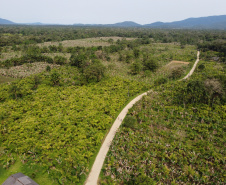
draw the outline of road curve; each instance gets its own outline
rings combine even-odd
[[[145,94],[146,96],[149,91],[138,96],[131,101],[121,112],[113,124],[101,147],[97,156],[95,160],[89,175],[85,183],[85,185],[97,185],[97,182],[106,156],[110,147],[112,141],[115,135],[123,120],[127,114],[128,110],[138,101],[139,101]],[[192,75],[196,67],[198,62],[199,62],[199,58],[200,52],[198,51],[197,55],[197,59],[192,69],[191,70],[182,80],[186,79]]]
[[[189,73],[182,79],[180,80],[184,80],[190,77],[193,73],[199,61],[199,57],[200,53],[198,50],[197,55],[197,59],[195,63]]]

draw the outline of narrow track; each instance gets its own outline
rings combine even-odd
[[[198,50],[197,55],[197,59],[195,63],[189,73],[182,79],[180,80],[184,80],[190,77],[193,73],[199,61],[199,57],[200,53]]]
[[[148,91],[138,96],[131,101],[121,112],[113,124],[110,130],[101,147],[93,165],[90,173],[85,183],[85,185],[97,185],[98,178],[104,162],[106,156],[110,147],[112,141],[116,133],[116,132],[120,126],[128,111],[131,107],[145,95],[151,91]],[[190,71],[182,80],[189,78],[193,73],[196,67],[198,62],[199,62],[199,58],[200,52],[198,51],[197,55],[197,59],[195,63]]]

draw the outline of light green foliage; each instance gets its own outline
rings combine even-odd
[[[70,81],[76,78],[74,75],[70,80],[70,70],[74,70],[74,74],[76,74],[76,68],[67,67],[61,68],[58,72],[51,72],[50,77],[46,74],[40,75],[41,83],[37,87],[35,91],[32,90],[35,83],[34,78],[26,78],[16,83],[21,89],[23,96],[15,100],[7,96],[7,88],[13,87],[5,85],[1,86],[1,95],[5,96],[0,105],[0,144],[1,148],[0,159],[0,166],[7,169],[17,160],[21,160],[24,164],[28,164],[32,167],[31,171],[39,167],[43,173],[48,174],[51,178],[55,179],[55,184],[77,184],[88,174],[90,161],[99,148],[104,137],[110,127],[117,112],[125,103],[128,99],[128,84],[130,87],[130,96],[133,96],[148,87],[141,83],[117,78],[106,78],[100,82],[81,86],[73,86]],[[54,77],[58,73],[63,81],[69,77],[66,85],[54,87],[48,85],[50,80]]]
[[[224,131],[225,127],[226,109],[224,99],[218,99],[211,107],[208,102],[203,101],[187,102],[184,107],[182,95],[186,98],[188,92],[190,98],[193,98],[198,95],[200,87],[194,86],[192,93],[186,91],[186,87],[195,80],[204,83],[203,87],[205,90],[205,73],[198,73],[196,72],[191,80],[170,83],[156,87],[153,92],[146,96],[132,108],[129,111],[124,124],[130,119],[137,120],[135,129],[123,126],[117,134],[110,148],[102,170],[103,172],[101,184],[103,182],[119,184],[142,184],[144,180],[148,184],[224,184],[225,180],[225,158],[226,152],[224,144],[226,139]],[[205,70],[209,70],[208,78],[213,78],[218,81],[217,85],[221,84],[224,89],[223,81],[226,80],[223,71],[220,71],[215,67],[220,64],[212,63],[205,63]],[[208,93],[206,93],[199,97],[208,99]],[[182,96],[178,97],[179,93]]]

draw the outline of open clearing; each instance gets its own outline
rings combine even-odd
[[[59,66],[59,65],[44,63],[46,62],[36,62],[34,63],[28,64],[24,64],[20,66],[15,66],[8,69],[0,69],[0,78],[3,79],[1,78],[5,79],[4,81],[0,80],[1,83],[5,82],[6,78],[7,79],[11,80],[10,79],[9,77],[16,78],[24,78],[31,75],[36,74],[43,72],[46,68],[48,66],[50,66],[52,68]]]
[[[178,64],[189,64],[189,62],[177,61],[172,61],[167,65]]]
[[[178,61],[171,61],[171,62],[164,66],[163,67],[162,69],[168,70],[178,67],[182,66],[180,67],[182,67],[190,64],[188,63],[190,62]]]
[[[60,44],[58,43],[62,43],[62,46],[65,47],[77,47],[75,46],[84,47],[101,46],[109,46],[112,44],[107,41],[110,39],[114,40],[112,41],[114,42],[118,40],[122,40],[123,38],[124,37],[100,37],[96,38],[89,38],[83,39],[71,40],[67,40],[60,42],[46,42],[40,44],[36,44],[41,47],[47,46],[46,47],[53,45],[57,46]],[[134,40],[134,38],[125,38],[127,40]]]

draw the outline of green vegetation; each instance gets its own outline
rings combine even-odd
[[[190,69],[196,59],[197,48],[202,49],[201,56],[204,61],[215,59],[220,62],[224,62],[224,42],[226,35],[224,31],[176,30],[159,30],[138,28],[134,29],[110,28],[83,28],[68,26],[0,26],[0,84],[0,139],[0,183],[7,179],[9,175],[20,171],[33,179],[40,184],[83,184],[89,172],[94,159],[108,130],[119,112],[132,97],[140,93],[155,87],[154,93],[146,97],[131,110],[115,140],[103,173],[103,183],[142,184],[166,183],[177,181],[177,176],[182,175],[179,183],[188,181],[196,183],[214,182],[223,182],[221,178],[222,156],[223,127],[220,121],[226,117],[223,113],[225,109],[225,67],[221,64],[201,62],[198,67],[196,76],[187,82],[174,82],[186,74]],[[199,144],[206,147],[207,154],[203,154]],[[204,162],[211,154],[215,159],[209,158],[208,163]],[[194,157],[194,164],[190,162],[190,155]],[[187,153],[191,148],[195,155]],[[217,177],[213,178],[208,173],[212,173]],[[166,147],[170,150],[164,153]],[[134,169],[136,175],[131,175]],[[151,156],[149,149],[153,149]],[[158,173],[164,174],[162,178]],[[213,128],[213,134],[209,131]],[[170,146],[164,146],[168,142]],[[148,161],[152,161],[148,167]],[[115,152],[114,147],[120,154]],[[193,177],[197,179],[192,181]]]
[[[205,69],[196,71],[190,80],[170,83],[156,87],[153,92],[146,96],[132,108],[130,110],[114,140],[111,146],[103,168],[101,184],[161,184],[224,184],[225,180],[225,155],[226,153],[224,144],[225,140],[224,130],[225,130],[226,109],[225,105],[226,101],[226,77],[225,68],[221,65],[214,62],[201,62],[201,65],[205,65]]]
[[[79,182],[83,175],[87,175],[89,171],[88,166],[90,160],[99,146],[107,131],[109,129],[119,107],[123,106],[128,99],[127,88],[129,84],[130,88],[130,97],[149,87],[141,83],[123,80],[119,78],[107,78],[96,84],[89,84],[78,87],[74,86],[60,85],[63,74],[52,70],[50,75],[46,77],[42,75],[38,77],[43,81],[35,90],[32,90],[35,84],[33,78],[28,78],[7,86],[2,86],[1,91],[1,104],[0,109],[1,114],[0,118],[1,122],[1,150],[0,161],[4,168],[9,168],[16,160],[20,160],[33,166],[41,166],[52,177],[59,183],[73,184]]]
[[[0,75],[0,85],[2,83],[14,81],[16,79],[8,77],[7,77]]]

